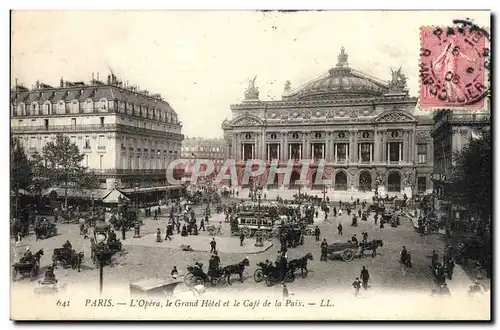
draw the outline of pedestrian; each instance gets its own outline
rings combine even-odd
[[[126,238],[126,227],[122,225],[121,229],[122,235],[122,240],[125,240]]]
[[[289,292],[285,283],[284,281],[282,284],[283,287],[282,292],[282,299],[285,300],[288,298],[289,294]]]
[[[338,231],[339,236],[340,235],[343,235],[343,228],[341,223],[339,223],[337,227]]]
[[[362,281],[363,287],[366,290],[368,286],[368,282],[370,277],[369,273],[365,266],[363,266],[361,272],[360,276]]]
[[[177,266],[174,266],[172,272],[171,270],[171,275],[173,279],[177,279],[178,275],[178,271],[176,267]]]
[[[361,281],[358,279],[360,278],[356,278],[352,285],[355,289],[355,295],[356,297],[360,294],[359,293],[361,286]]]
[[[368,235],[366,231],[363,231],[362,234],[362,240],[363,244],[367,244],[367,241]]]
[[[358,241],[355,233],[351,238],[351,242],[356,245],[358,245]]]
[[[241,233],[240,236],[240,246],[243,246],[243,244],[245,237],[243,233]]]
[[[316,241],[319,241],[320,239],[320,235],[321,231],[320,233],[320,228],[317,226],[316,225],[315,232]]]
[[[326,261],[327,259],[327,251],[328,245],[326,239],[324,239],[320,246],[321,248],[321,254],[320,261]]]
[[[158,221],[158,212],[156,208],[154,211],[154,219],[152,220]]]
[[[216,250],[216,242],[214,237],[210,243],[211,248],[210,252],[212,253],[213,251],[215,254]]]
[[[358,215],[361,219],[361,217],[362,212],[360,208],[358,211]]]
[[[342,202],[343,201],[339,200],[339,210],[342,206]]]
[[[205,223],[203,219],[203,217],[200,222],[200,227],[199,225],[198,231],[202,229],[204,230],[202,231],[206,231],[205,228]]]
[[[374,217],[375,225],[377,225],[378,217],[378,213],[375,213]]]
[[[338,216],[342,216],[342,209],[339,208],[338,212]]]
[[[157,228],[156,237],[156,242],[162,242],[161,233],[160,228]]]
[[[172,225],[170,224],[168,224],[166,228],[166,233],[165,240],[170,239],[168,240],[172,240],[171,236],[169,235],[172,235]]]
[[[337,210],[335,206],[334,207],[333,212],[335,218],[337,215]]]
[[[433,249],[432,256],[432,260],[431,258],[432,266],[435,269],[437,267],[438,259],[438,255],[436,251],[434,250]]]

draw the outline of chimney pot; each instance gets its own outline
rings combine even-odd
[[[107,84],[110,85],[111,83],[111,77],[109,74],[107,77]]]
[[[93,83],[95,79],[94,78],[94,73],[92,73],[92,81]]]

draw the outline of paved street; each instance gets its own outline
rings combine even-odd
[[[306,236],[304,245],[294,249],[289,249],[288,256],[289,260],[301,257],[311,251],[315,257],[308,267],[310,271],[307,278],[298,278],[289,285],[291,291],[300,292],[318,292],[327,290],[336,291],[352,290],[351,284],[359,274],[363,264],[369,270],[371,278],[369,291],[363,294],[373,295],[384,290],[423,290],[430,293],[432,285],[430,268],[430,256],[433,249],[441,251],[444,245],[438,236],[420,236],[415,233],[411,221],[405,221],[397,228],[386,227],[381,229],[374,225],[373,219],[358,222],[358,227],[350,227],[351,219],[345,214],[341,217],[330,217],[326,222],[321,214],[316,221],[321,230],[321,239],[326,238],[329,244],[346,241],[355,233],[360,240],[362,231],[367,230],[370,239],[382,239],[385,245],[378,250],[378,255],[372,259],[368,252],[364,259],[355,259],[349,262],[338,260],[319,261],[320,251],[319,244],[313,236]],[[113,265],[105,268],[104,278],[105,284],[122,284],[127,287],[130,282],[146,277],[168,277],[173,266],[177,266],[181,273],[190,265],[197,261],[202,262],[206,270],[210,254],[206,252],[188,252],[177,249],[155,246],[153,233],[157,227],[161,228],[163,234],[167,218],[162,218],[157,221],[147,218],[143,227],[143,240],[150,239],[151,243],[139,245],[136,239],[131,238],[132,232],[127,233],[128,238],[124,241],[125,251],[120,255],[116,256]],[[66,270],[56,269],[56,275],[62,284],[67,282],[69,286],[81,283],[94,283],[98,286],[98,272],[90,262],[90,242],[78,235],[78,225],[59,225],[60,235],[52,238],[29,243],[33,252],[43,247],[46,253],[41,260],[42,268],[51,262],[52,249],[61,246],[68,238],[77,251],[84,250],[86,258],[81,273],[70,269]],[[269,259],[274,261],[280,244],[275,238],[273,247],[262,253],[248,256],[250,260],[250,266],[245,272],[245,280],[243,284],[235,282],[233,286],[222,290],[242,290],[252,288],[265,288],[265,283],[254,283],[253,276],[257,262]],[[239,253],[236,249],[230,253],[227,249],[221,249],[220,256],[223,265],[237,263],[247,256],[249,251]],[[404,270],[399,263],[399,253],[404,244],[412,255],[413,268]],[[178,234],[174,235],[175,244],[192,244],[193,238],[183,238]],[[195,240],[204,239],[208,247],[210,239],[207,232],[202,232]],[[338,236],[336,228],[339,222],[344,226],[344,236]],[[239,237],[228,237],[220,240],[231,240],[239,245]],[[223,222],[223,233],[229,233],[229,225]],[[23,252],[24,246],[14,248],[18,254]],[[29,283],[29,279],[24,279],[14,285]],[[253,239],[249,239],[246,243],[253,246]],[[197,206],[197,214],[202,211]]]

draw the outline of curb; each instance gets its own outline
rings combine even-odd
[[[138,247],[155,248],[170,249],[174,250],[183,251],[183,250],[179,247],[172,247],[164,246],[158,245],[160,246],[155,246],[135,245],[123,244],[123,247]],[[230,253],[241,254],[254,255],[266,252],[267,251],[275,245],[272,242],[268,247],[263,250],[255,252],[220,252],[223,253]],[[190,251],[184,251],[185,252],[209,252],[209,250],[198,250],[194,249]]]

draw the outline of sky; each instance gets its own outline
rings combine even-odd
[[[244,11],[14,11],[12,15],[11,46],[11,85],[17,80],[30,88],[37,80],[57,87],[60,77],[70,81],[89,81],[94,73],[99,73],[102,81],[112,70],[121,79],[163,96],[178,114],[183,124],[183,134],[192,137],[222,137],[221,123],[226,118],[231,119],[230,105],[241,102],[249,78],[255,77],[261,100],[281,100],[285,81],[289,80],[295,88],[323,74],[336,64],[340,48],[344,47],[349,57],[349,66],[383,80],[390,80],[391,68],[401,68],[407,77],[410,96],[418,96],[419,28],[425,25],[452,25],[452,19],[472,18],[477,25],[490,27],[490,12],[454,12],[432,11],[425,12],[377,11],[350,12],[346,11],[308,11],[291,13]]]

